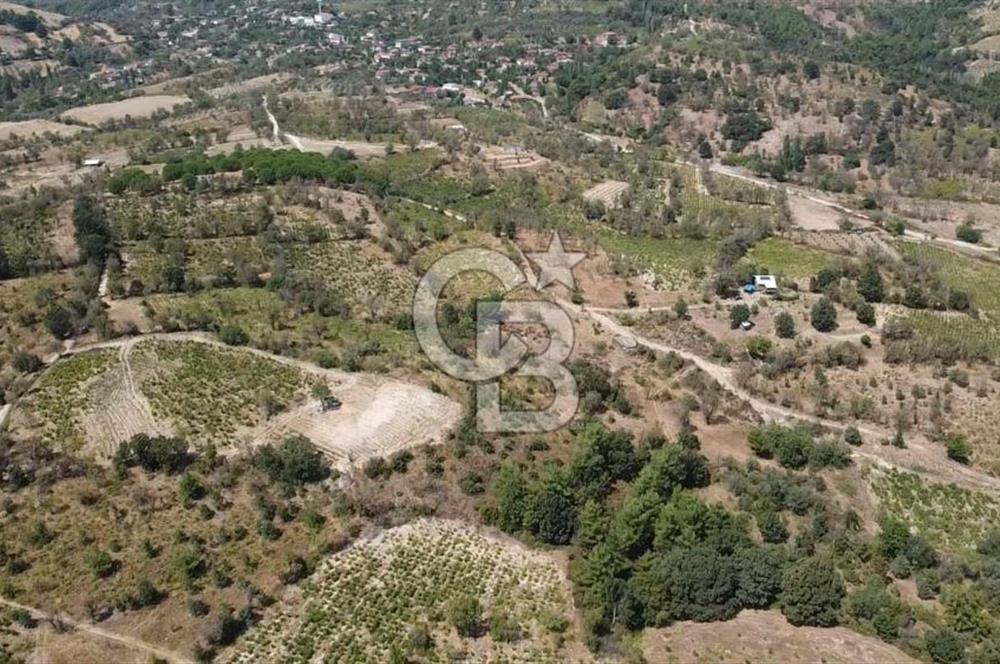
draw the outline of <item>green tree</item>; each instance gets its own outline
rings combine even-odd
[[[45,318],[45,325],[49,332],[57,339],[66,339],[73,335],[76,330],[76,318],[73,313],[67,306],[57,303],[53,303],[48,307]]]
[[[628,588],[644,608],[645,624],[661,625],[672,620],[718,621],[732,618],[739,612],[737,568],[734,560],[709,547],[697,547],[692,549],[673,549],[661,554],[652,554],[639,561],[636,572],[629,581]]]
[[[569,474],[582,498],[599,498],[609,494],[615,482],[631,480],[637,472],[640,464],[636,456],[631,435],[623,431],[610,431],[597,421],[589,421],[574,434],[577,450],[570,464]]]
[[[182,477],[179,486],[182,499],[187,503],[199,500],[205,495],[205,491],[204,487],[197,477],[190,473],[185,473]]]
[[[964,436],[960,435],[950,437],[947,443],[947,454],[949,458],[959,463],[967,465],[971,463],[972,455],[972,448]]]
[[[762,360],[766,359],[772,349],[772,342],[767,337],[759,336],[755,336],[747,341],[747,352],[753,359]]]
[[[550,544],[561,545],[568,544],[573,536],[576,524],[576,506],[569,483],[559,472],[551,472],[542,485],[533,495],[524,524],[542,541]]]
[[[99,549],[91,549],[86,555],[86,565],[97,578],[105,578],[114,574],[118,567],[117,563],[106,551]]]
[[[709,483],[710,476],[707,460],[695,450],[689,449],[676,444],[670,444],[652,452],[649,461],[639,474],[634,483],[634,490],[639,493],[653,492],[663,499],[668,499],[677,488],[695,488],[705,486]]]
[[[731,555],[734,551],[751,546],[751,541],[744,529],[743,524],[735,519],[732,513],[719,506],[706,504],[688,491],[676,491],[660,510],[655,522],[653,549],[660,552],[676,548],[692,548],[698,546],[707,546],[726,555]]]
[[[881,555],[887,560],[891,560],[904,553],[911,537],[909,526],[904,521],[887,515],[880,523],[879,548]]]
[[[775,316],[775,329],[778,337],[784,339],[790,339],[795,337],[796,333],[796,329],[794,319],[788,312],[782,311]]]
[[[507,464],[500,468],[493,479],[491,492],[496,502],[494,525],[506,532],[513,533],[520,531],[523,527],[525,516],[528,509],[528,503],[529,495],[527,482],[520,468],[512,464]]]
[[[483,610],[478,598],[471,595],[464,595],[454,599],[448,604],[447,613],[449,620],[456,629],[459,635],[468,638],[474,638],[480,636],[483,632]]]
[[[748,438],[751,448],[757,456],[767,459],[776,457],[781,465],[787,468],[800,469],[806,466],[809,462],[814,443],[810,433],[804,429],[774,425],[768,425],[751,430]]]
[[[732,329],[738,329],[741,325],[743,323],[750,320],[751,314],[750,308],[744,304],[740,304],[731,308],[729,315],[730,325]]]
[[[578,513],[578,522],[576,536],[578,545],[585,550],[592,549],[606,539],[610,529],[612,518],[609,510],[602,500],[591,499],[586,501]]]
[[[79,249],[81,260],[102,267],[113,248],[112,231],[103,208],[94,196],[85,195],[77,198],[75,202],[72,214],[72,219],[74,227],[74,238]]]
[[[837,311],[832,301],[828,298],[824,296],[812,307],[811,314],[811,324],[818,332],[833,332],[837,327]]]
[[[738,551],[736,559],[738,570],[737,582],[738,580],[737,598],[742,606],[748,608],[765,609],[773,605],[781,593],[783,581],[783,570],[788,558],[780,547],[752,547]]]
[[[779,514],[773,510],[765,510],[756,516],[758,529],[764,542],[776,544],[787,541],[789,534],[787,527]]]
[[[884,283],[877,263],[868,260],[863,267],[858,279],[857,286],[859,294],[869,303],[879,303],[883,301],[884,297]]]
[[[253,463],[256,468],[268,474],[273,481],[279,481],[290,486],[300,486],[321,481],[330,476],[330,470],[327,462],[308,439],[302,436],[293,436],[286,439],[277,449],[269,444],[258,448],[253,455]]]
[[[945,629],[929,631],[924,635],[924,647],[934,664],[960,664],[966,661],[965,648],[961,638],[952,629]]]
[[[616,511],[612,528],[612,540],[616,549],[623,557],[635,560],[651,547],[654,539],[655,523],[662,505],[662,499],[656,492],[651,490],[639,493],[633,489],[620,509]]]
[[[0,280],[8,279],[14,275],[14,271],[10,263],[9,258],[4,247],[0,246]]]
[[[871,327],[877,324],[875,308],[870,303],[862,301],[856,304],[855,311],[858,322]]]
[[[249,341],[249,335],[240,326],[233,324],[227,324],[220,327],[218,335],[220,340],[224,343],[231,346],[245,346]]]
[[[22,373],[34,373],[40,369],[43,364],[40,358],[36,355],[18,351],[14,356],[12,362],[12,366],[18,371]]]
[[[787,568],[783,578],[782,611],[791,624],[798,626],[802,625],[828,627],[837,626],[841,606],[846,590],[843,579],[830,560],[819,557],[811,557],[800,560]]]
[[[686,301],[682,297],[674,306],[674,312],[678,319],[683,320],[687,320],[689,312],[689,307]]]
[[[989,634],[991,626],[991,620],[984,608],[980,594],[972,587],[950,587],[944,594],[943,601],[947,621],[949,626],[957,632],[977,640],[984,638]]]

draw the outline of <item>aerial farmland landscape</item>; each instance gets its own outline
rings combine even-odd
[[[1000,4],[992,0],[253,0],[30,0],[0,3],[0,664],[569,662],[641,664],[1000,664]]]

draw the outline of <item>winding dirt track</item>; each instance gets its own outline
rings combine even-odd
[[[864,446],[854,450],[854,456],[904,468],[927,476],[932,479],[951,482],[979,490],[1000,491],[1000,479],[947,459],[941,446],[933,444],[921,438],[908,439],[908,448],[902,449],[882,444],[894,434],[879,427],[859,423],[855,425],[867,440]],[[577,306],[563,300],[557,300],[560,305],[575,314],[585,316],[613,334],[635,340],[638,345],[663,353],[673,353],[696,366],[711,377],[725,390],[749,405],[767,421],[776,422],[800,421],[818,425],[836,431],[845,431],[850,424],[827,419],[778,405],[755,396],[737,384],[733,369],[712,362],[697,354],[637,335],[632,330],[597,311]]]
[[[907,441],[908,448],[900,449],[884,444],[894,433],[869,424],[854,423],[865,439],[865,445],[852,450],[854,457],[870,460],[879,465],[898,467],[924,476],[933,481],[953,482],[973,489],[1000,492],[1000,479],[947,459],[941,446],[917,437]],[[590,309],[556,297],[555,301],[575,318],[586,317],[613,335],[634,340],[638,345],[660,353],[673,353],[691,363],[711,377],[725,390],[748,405],[767,422],[807,422],[835,431],[845,431],[851,424],[831,420],[774,404],[750,393],[739,385],[731,368],[717,364],[695,353],[635,334],[633,330],[617,322],[597,309]],[[523,265],[529,285],[534,289],[537,285],[537,277],[531,265],[521,249],[515,245]]]

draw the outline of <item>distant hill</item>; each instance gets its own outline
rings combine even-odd
[[[61,14],[32,8],[14,3],[0,2],[0,66],[5,72],[29,70],[57,66],[54,60],[55,53],[67,43],[81,42],[91,46],[108,48],[126,54],[129,49],[129,37],[120,34],[107,24],[99,22],[79,21]]]

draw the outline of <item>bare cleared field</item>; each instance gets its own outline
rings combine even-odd
[[[993,35],[982,39],[979,41],[971,45],[971,49],[982,52],[992,53],[1000,50],[1000,35]]]
[[[120,101],[96,104],[74,108],[64,112],[62,116],[83,123],[97,126],[104,122],[122,120],[127,117],[140,118],[146,118],[161,110],[169,111],[180,105],[191,102],[189,97],[181,95],[150,95],[136,97]]]
[[[843,215],[837,211],[819,203],[797,196],[791,196],[788,201],[789,207],[795,224],[804,229],[812,231],[823,231],[838,230],[840,221]]]
[[[388,152],[389,144],[385,143],[341,140],[334,140],[318,139],[295,135],[287,133],[283,133],[284,138],[295,148],[305,152],[316,152],[328,154],[335,149],[342,149],[347,150],[362,158],[369,157],[384,157]],[[431,149],[436,148],[437,144],[431,141],[420,141],[416,149]]]
[[[601,183],[589,189],[582,194],[583,200],[590,202],[598,202],[609,208],[617,207],[624,195],[629,191],[629,187],[628,183],[620,181],[610,180]]]
[[[419,386],[398,382],[384,382],[370,375],[359,375],[356,381],[342,383],[335,388],[335,393],[345,404],[337,411],[323,412],[318,400],[310,399],[293,409],[280,414],[254,432],[254,445],[281,440],[295,434],[307,437],[341,469],[346,469],[374,456],[387,456],[405,449],[440,442],[442,432],[457,423],[462,411],[459,404]]]
[[[75,125],[71,125],[40,119],[15,122],[0,122],[0,140],[7,140],[15,136],[24,137],[50,133],[60,136],[73,136],[86,130],[86,128]]]
[[[800,662],[814,664],[916,664],[916,660],[875,637],[864,636],[842,627],[830,629],[792,626],[776,611],[748,611],[743,612],[733,620],[717,623],[680,622],[667,628],[648,632],[644,638],[643,653],[650,664],[684,663]]]

